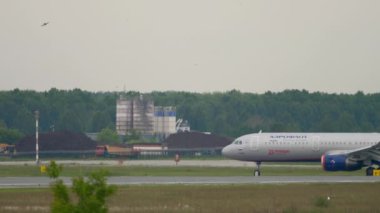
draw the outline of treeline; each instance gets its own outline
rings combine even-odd
[[[152,98],[156,106],[177,106],[177,118],[188,120],[193,130],[212,132],[218,134],[233,137],[252,132],[267,131],[288,132],[292,131],[313,132],[380,132],[380,93],[372,94],[365,94],[358,92],[352,95],[348,94],[329,94],[317,92],[313,93],[303,90],[288,90],[277,93],[268,92],[264,94],[243,93],[235,90],[226,92],[206,93],[174,92],[155,92],[144,94],[144,98]],[[70,90],[59,90],[53,88],[46,92],[26,91],[16,89],[11,91],[0,91],[0,128],[16,129],[25,134],[32,134],[35,130],[34,110],[40,110],[40,128],[42,132],[65,130],[80,132],[97,132],[104,128],[115,128],[116,99],[122,94],[115,92],[89,92],[78,89]],[[129,97],[139,96],[139,92],[128,92],[122,95]]]
[[[246,133],[262,131],[271,132],[293,132],[297,131],[306,132],[371,132],[380,131],[380,93],[364,95],[361,91],[353,95],[345,94],[329,94],[317,92],[311,93],[305,90],[288,90],[277,93],[268,92],[264,94],[241,93],[235,90],[223,93],[215,93],[203,94],[180,92],[154,92],[150,95],[155,99],[157,104],[167,104],[177,106],[177,111],[180,117],[188,119],[193,129],[197,129],[203,131],[209,131],[224,135],[235,137]]]

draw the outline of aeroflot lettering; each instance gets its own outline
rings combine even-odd
[[[287,154],[291,151],[287,150],[275,150],[269,149],[268,151],[268,155],[283,154]]]
[[[284,138],[289,139],[305,139],[308,137],[305,135],[271,135],[270,138],[275,139],[281,139],[279,138],[286,139]]]

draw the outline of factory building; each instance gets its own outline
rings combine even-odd
[[[128,109],[131,104],[130,101],[126,100],[121,97],[121,98],[117,100],[116,109],[116,130],[119,136],[120,135],[125,135],[127,131],[127,117],[130,118],[130,111],[128,114],[127,110],[131,111]]]
[[[121,97],[117,100],[116,109],[116,130],[119,135],[125,135],[129,132],[133,130],[141,133],[147,135],[152,135],[154,132],[154,106],[153,101],[149,100],[143,99],[143,95],[138,98],[128,99]]]
[[[127,99],[121,96],[117,101],[116,106],[116,130],[119,135],[125,135],[129,132],[133,130],[143,134],[144,135],[152,135],[156,134],[165,138],[171,134],[176,132],[176,107],[165,107],[159,106],[155,107],[152,100],[144,99],[142,95],[138,98]]]
[[[176,132],[176,108],[174,107],[167,107],[157,106],[156,108],[155,106],[154,121],[154,132],[159,135],[166,137]]]

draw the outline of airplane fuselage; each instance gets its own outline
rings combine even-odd
[[[380,140],[380,133],[256,133],[242,136],[238,138],[231,144],[225,147],[222,152],[224,156],[237,160],[261,162],[296,161],[321,161],[321,156],[327,152],[341,150],[343,154],[347,150],[352,150],[364,147],[369,147],[377,144]]]

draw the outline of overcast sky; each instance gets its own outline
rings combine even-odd
[[[380,92],[380,1],[375,0],[222,0],[61,0],[0,0],[0,90],[11,90],[15,88],[44,91],[54,87],[60,89],[69,89],[78,88],[91,91],[113,91],[126,89],[144,92],[174,90],[198,92],[211,92],[235,89],[246,92],[261,93],[268,91],[281,91],[287,89],[302,89],[332,93],[354,93],[359,90],[369,93]],[[45,22],[50,22],[45,26],[40,26]]]

